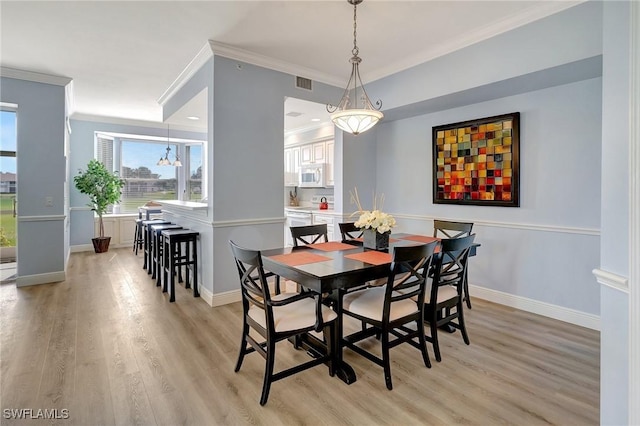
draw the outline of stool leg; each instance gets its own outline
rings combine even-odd
[[[186,278],[185,285],[185,289],[187,289],[191,287],[190,282],[190,267],[189,262],[191,261],[190,252],[190,241],[186,241],[185,244],[185,255],[184,259],[185,267]]]
[[[164,272],[164,255],[165,251],[163,246],[164,242],[164,237],[159,233],[157,237],[158,249],[158,253],[156,263],[156,286],[160,286],[162,282],[162,275]]]
[[[171,247],[170,249],[171,242],[169,239],[165,239],[164,243],[163,256],[163,279],[162,292],[165,293],[168,291],[168,282],[170,278],[171,271],[170,270],[171,264],[170,266]]]
[[[175,279],[176,257],[174,253],[174,249],[172,249],[171,248],[172,254],[169,259],[169,264],[170,266],[169,271],[170,279],[169,277],[170,285],[170,297],[169,302],[175,302]]]
[[[194,237],[193,242],[193,252],[192,257],[193,255],[193,291],[194,297],[199,297],[200,295],[198,289],[198,284],[197,267],[198,267],[197,260],[197,237]]]

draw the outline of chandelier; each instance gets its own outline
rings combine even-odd
[[[327,105],[327,110],[331,115],[331,119],[337,127],[346,132],[357,135],[373,127],[384,115],[380,111],[382,104],[381,100],[376,101],[376,107],[373,106],[366,92],[359,73],[359,65],[362,60],[358,55],[359,51],[357,44],[357,16],[356,12],[357,6],[364,0],[347,0],[348,3],[353,5],[354,9],[353,19],[354,19],[353,32],[354,38],[353,43],[352,56],[350,59],[352,66],[351,74],[342,97],[337,106],[330,104]],[[353,105],[350,97],[351,92],[355,101]]]
[[[182,165],[181,160],[180,162],[179,154],[176,154],[176,160],[172,164],[168,157],[171,150],[170,145],[170,141],[169,132],[170,130],[168,125],[167,127],[167,145],[166,152],[164,158],[160,156],[160,160],[156,163],[156,165],[163,166],[168,166],[172,165],[176,167],[181,167]]]

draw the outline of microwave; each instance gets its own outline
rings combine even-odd
[[[326,163],[317,163],[313,164],[304,165],[300,166],[299,175],[299,186],[303,188],[306,187],[325,187],[326,171]]]

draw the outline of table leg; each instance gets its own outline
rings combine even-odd
[[[336,357],[338,365],[336,369],[336,373],[341,380],[348,384],[356,383],[357,378],[355,372],[352,367],[343,360],[343,326],[342,303],[343,290],[334,290],[331,294],[332,305],[334,310],[337,314],[337,330],[336,343],[337,357]]]

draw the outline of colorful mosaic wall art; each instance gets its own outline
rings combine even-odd
[[[462,204],[519,207],[519,112],[433,127],[433,202],[437,204]]]

